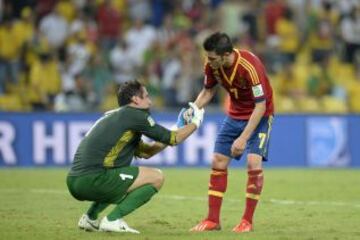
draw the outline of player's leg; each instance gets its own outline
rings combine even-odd
[[[84,213],[80,218],[78,222],[78,227],[83,230],[88,231],[98,231],[100,223],[101,222],[97,219],[91,219],[87,213]]]
[[[96,231],[99,229],[99,225],[100,223],[98,219],[100,213],[104,210],[110,205],[109,203],[93,202],[87,212],[88,213],[83,214],[79,220],[78,223],[78,227],[86,231]]]
[[[162,186],[164,179],[163,173],[159,169],[144,167],[139,167],[139,173],[136,179],[132,185],[131,185],[127,191],[127,195],[122,199],[114,209],[108,216],[108,220],[115,220],[119,218],[124,217],[150,200],[152,196],[158,192]]]
[[[89,219],[94,220],[98,219],[99,214],[104,210],[110,205],[109,203],[93,202],[88,210],[86,214],[89,218]]]
[[[115,207],[102,221],[100,225],[100,230],[105,231],[114,231],[121,232],[123,231],[135,233],[140,233],[136,230],[131,228],[126,224],[122,218],[129,214],[149,201],[154,194],[156,194],[163,184],[164,180],[164,177],[162,173],[159,169],[143,167],[139,167],[138,174],[136,178],[127,190],[127,192],[125,196],[117,201],[117,205]],[[131,174],[120,173],[120,178],[124,178],[131,177]]]
[[[231,146],[233,142],[239,134],[240,129],[236,122],[229,118],[226,118],[223,123],[216,140],[215,145],[215,149],[212,160],[212,170],[210,176],[208,195],[208,214],[207,218],[202,221],[191,229],[189,230],[196,232],[214,230],[220,230],[220,213],[224,194],[227,188],[227,179],[228,173],[227,169],[231,159]]]
[[[264,181],[263,166],[262,162],[267,159],[268,147],[272,121],[272,117],[268,118],[263,118],[252,136],[248,142],[247,149],[248,153],[247,158],[247,168],[248,178],[246,188],[246,196],[245,207],[241,222],[236,226],[233,229],[234,232],[248,232],[253,230],[253,219],[254,213],[262,191]]]
[[[255,154],[248,154],[247,159],[247,168],[248,178],[246,188],[246,196],[245,207],[243,215],[240,223],[232,229],[235,232],[249,232],[253,230],[253,225],[252,227],[254,213],[261,194],[262,189],[264,180],[262,166],[262,156]]]
[[[223,196],[226,191],[227,187],[227,178],[228,174],[227,170],[230,160],[230,158],[226,156],[221,154],[216,153],[213,155],[212,166],[212,170],[210,175],[208,195],[208,215],[207,219],[220,224],[220,213],[222,202]]]
[[[198,224],[189,230],[195,232],[217,230],[221,230],[220,219],[220,212],[222,204],[223,196],[226,191],[227,187],[227,170],[230,160],[230,158],[224,155],[218,153],[214,153],[212,161],[212,170],[210,176],[208,192],[208,216]]]
[[[96,193],[91,193],[90,189],[94,189],[93,185],[95,180],[99,175],[97,174],[91,174],[87,176],[67,176],[67,183],[70,193],[77,199],[81,201],[86,200],[96,200]],[[99,225],[98,214],[106,208],[109,204],[107,203],[93,202],[87,212],[83,214],[80,218],[78,222],[78,227],[86,231],[98,231]]]

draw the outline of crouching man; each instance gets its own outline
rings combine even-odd
[[[203,120],[204,110],[192,105],[194,112],[189,124],[177,130],[169,130],[156,123],[151,116],[149,110],[151,106],[151,101],[146,89],[142,84],[135,80],[124,84],[120,86],[117,96],[119,108],[108,112],[96,122],[88,132],[77,149],[73,163],[67,177],[67,186],[72,196],[81,201],[92,201],[91,205],[87,212],[80,218],[78,225],[81,229],[92,231],[126,232],[139,233],[139,231],[129,227],[122,217],[124,217],[150,200],[152,196],[158,192],[163,185],[164,177],[161,171],[155,168],[130,166],[132,161],[133,157],[148,158],[160,152],[169,145],[173,146],[182,142],[198,128]],[[105,217],[99,220],[99,214],[111,204],[115,204],[114,209]],[[151,143],[146,143],[141,140],[142,134],[155,141]]]

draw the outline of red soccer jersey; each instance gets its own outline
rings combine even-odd
[[[229,116],[235,119],[248,120],[253,112],[256,103],[265,100],[266,102],[266,110],[264,116],[268,116],[273,115],[274,110],[272,89],[270,85],[269,80],[266,74],[265,68],[259,59],[249,51],[234,49],[235,57],[233,65],[227,69],[222,67],[216,70],[212,69],[207,62],[205,66],[205,71],[204,88],[212,88],[219,82],[226,90],[229,94],[230,98],[230,105],[227,111]]]

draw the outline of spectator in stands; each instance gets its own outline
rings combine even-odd
[[[56,5],[57,1],[58,0],[37,0],[35,10],[39,19],[41,19],[52,11]]]
[[[169,14],[165,16],[164,20],[163,25],[156,30],[156,38],[159,43],[166,48],[173,44],[176,38],[177,32],[174,25],[174,20],[172,15]]]
[[[53,110],[53,106],[55,97],[61,90],[61,78],[57,59],[55,58],[54,53],[48,51],[40,52],[39,59],[32,64],[30,71],[30,80],[28,88],[29,100],[31,104],[34,111],[42,111]]]
[[[8,84],[16,84],[18,81],[19,66],[20,44],[20,40],[17,34],[16,29],[14,26],[14,20],[10,18],[5,18],[0,26],[0,94],[6,93],[6,88]]]
[[[74,76],[80,74],[85,68],[92,54],[94,47],[95,46],[92,46],[90,42],[87,42],[86,35],[85,31],[80,31],[75,35],[74,42],[70,44],[67,48],[66,63],[67,61],[67,71],[70,76]]]
[[[72,2],[74,1],[66,0],[59,0],[57,5],[57,9],[60,15],[64,17],[64,19],[68,22],[66,23],[70,23],[74,20],[76,13],[75,5]]]
[[[148,22],[150,19],[152,13],[151,12],[151,5],[150,1],[136,0],[135,0],[128,1],[129,14],[130,18],[131,19],[141,19],[142,22]]]
[[[104,60],[102,55],[94,55],[89,62],[89,63],[85,69],[83,74],[90,82],[90,86],[91,86],[96,98],[96,104],[97,106],[101,104],[106,94],[107,89],[112,86],[114,82],[113,75],[112,75],[109,67]]]
[[[129,44],[120,37],[116,45],[110,52],[110,61],[111,67],[113,71],[114,79],[116,83],[120,84],[125,82],[130,81],[135,78],[135,75],[138,64],[137,60],[132,53],[131,48],[130,50]]]
[[[294,21],[293,14],[292,10],[289,7],[285,8],[283,16],[276,22],[275,26],[276,34],[279,39],[279,52],[281,56],[283,63],[295,63],[296,54],[299,48],[299,42],[300,36],[299,29]]]
[[[179,78],[181,74],[181,67],[182,69],[179,50],[176,48],[169,51],[166,58],[163,61],[162,69],[163,69],[161,88],[161,89],[163,93],[165,103],[166,101],[166,106],[170,107],[174,107],[178,105],[177,102],[177,83],[178,83],[180,79]]]
[[[329,74],[328,64],[329,58],[327,57],[322,59],[321,63],[319,64],[312,65],[310,74],[309,75],[307,82],[307,91],[309,96],[318,97],[326,96],[327,95],[331,95],[333,90],[334,84],[333,80],[330,73]]]
[[[61,16],[57,7],[55,7],[50,13],[40,20],[40,31],[44,34],[48,41],[50,45],[53,49],[58,50],[64,47],[64,44],[68,35],[68,24],[65,18],[62,15]]]
[[[18,43],[20,48],[23,48],[25,44],[27,44],[32,38],[34,34],[34,25],[35,25],[33,12],[32,12],[31,8],[27,7],[25,7],[21,12],[21,18],[14,23],[14,26]]]
[[[318,63],[323,61],[323,59],[328,57],[333,52],[334,48],[334,41],[339,18],[338,12],[330,1],[323,1],[320,9],[312,9],[312,12],[309,13],[308,24],[308,29],[307,31],[309,44],[311,51],[313,61]]]
[[[56,97],[55,106],[56,111],[79,112],[83,112],[92,111],[96,104],[96,97],[94,92],[92,89],[91,81],[83,75],[75,75],[75,86],[74,90],[63,93]]]
[[[296,73],[294,69],[294,65],[289,62],[285,64],[284,64],[282,69],[277,76],[276,89],[278,91],[279,95],[289,97],[293,99],[297,99],[305,96],[306,94],[305,83],[305,79],[303,79],[299,76]]]
[[[134,25],[126,32],[125,36],[125,40],[128,45],[130,51],[132,56],[135,58],[137,64],[139,65],[143,64],[144,56],[145,51],[152,46],[153,43],[156,39],[156,32],[154,27],[150,25],[146,24],[144,24],[143,20],[140,18],[136,18],[134,21]]]
[[[276,24],[279,19],[283,16],[286,6],[284,1],[282,0],[269,0],[265,5],[264,13],[265,17],[266,29],[266,34],[271,36],[272,35],[276,33]]]
[[[107,51],[111,49],[116,43],[117,38],[122,32],[122,17],[119,12],[112,4],[110,0],[104,0],[102,4],[98,7],[96,19],[97,17],[101,46]]]
[[[340,27],[341,27],[341,36],[344,42],[345,46],[345,61],[348,63],[355,63],[355,57],[358,52],[359,54],[360,48],[360,6],[352,9],[350,15],[346,16],[342,19]]]
[[[98,29],[96,21],[87,13],[83,10],[79,10],[76,14],[74,21],[71,22],[69,29],[69,37],[71,37],[77,33],[83,31],[85,31],[87,40],[94,44],[97,42],[98,38]]]

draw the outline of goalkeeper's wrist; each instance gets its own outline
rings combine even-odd
[[[201,120],[197,118],[193,119],[191,123],[192,123],[197,127],[195,128],[199,128],[201,124]]]

